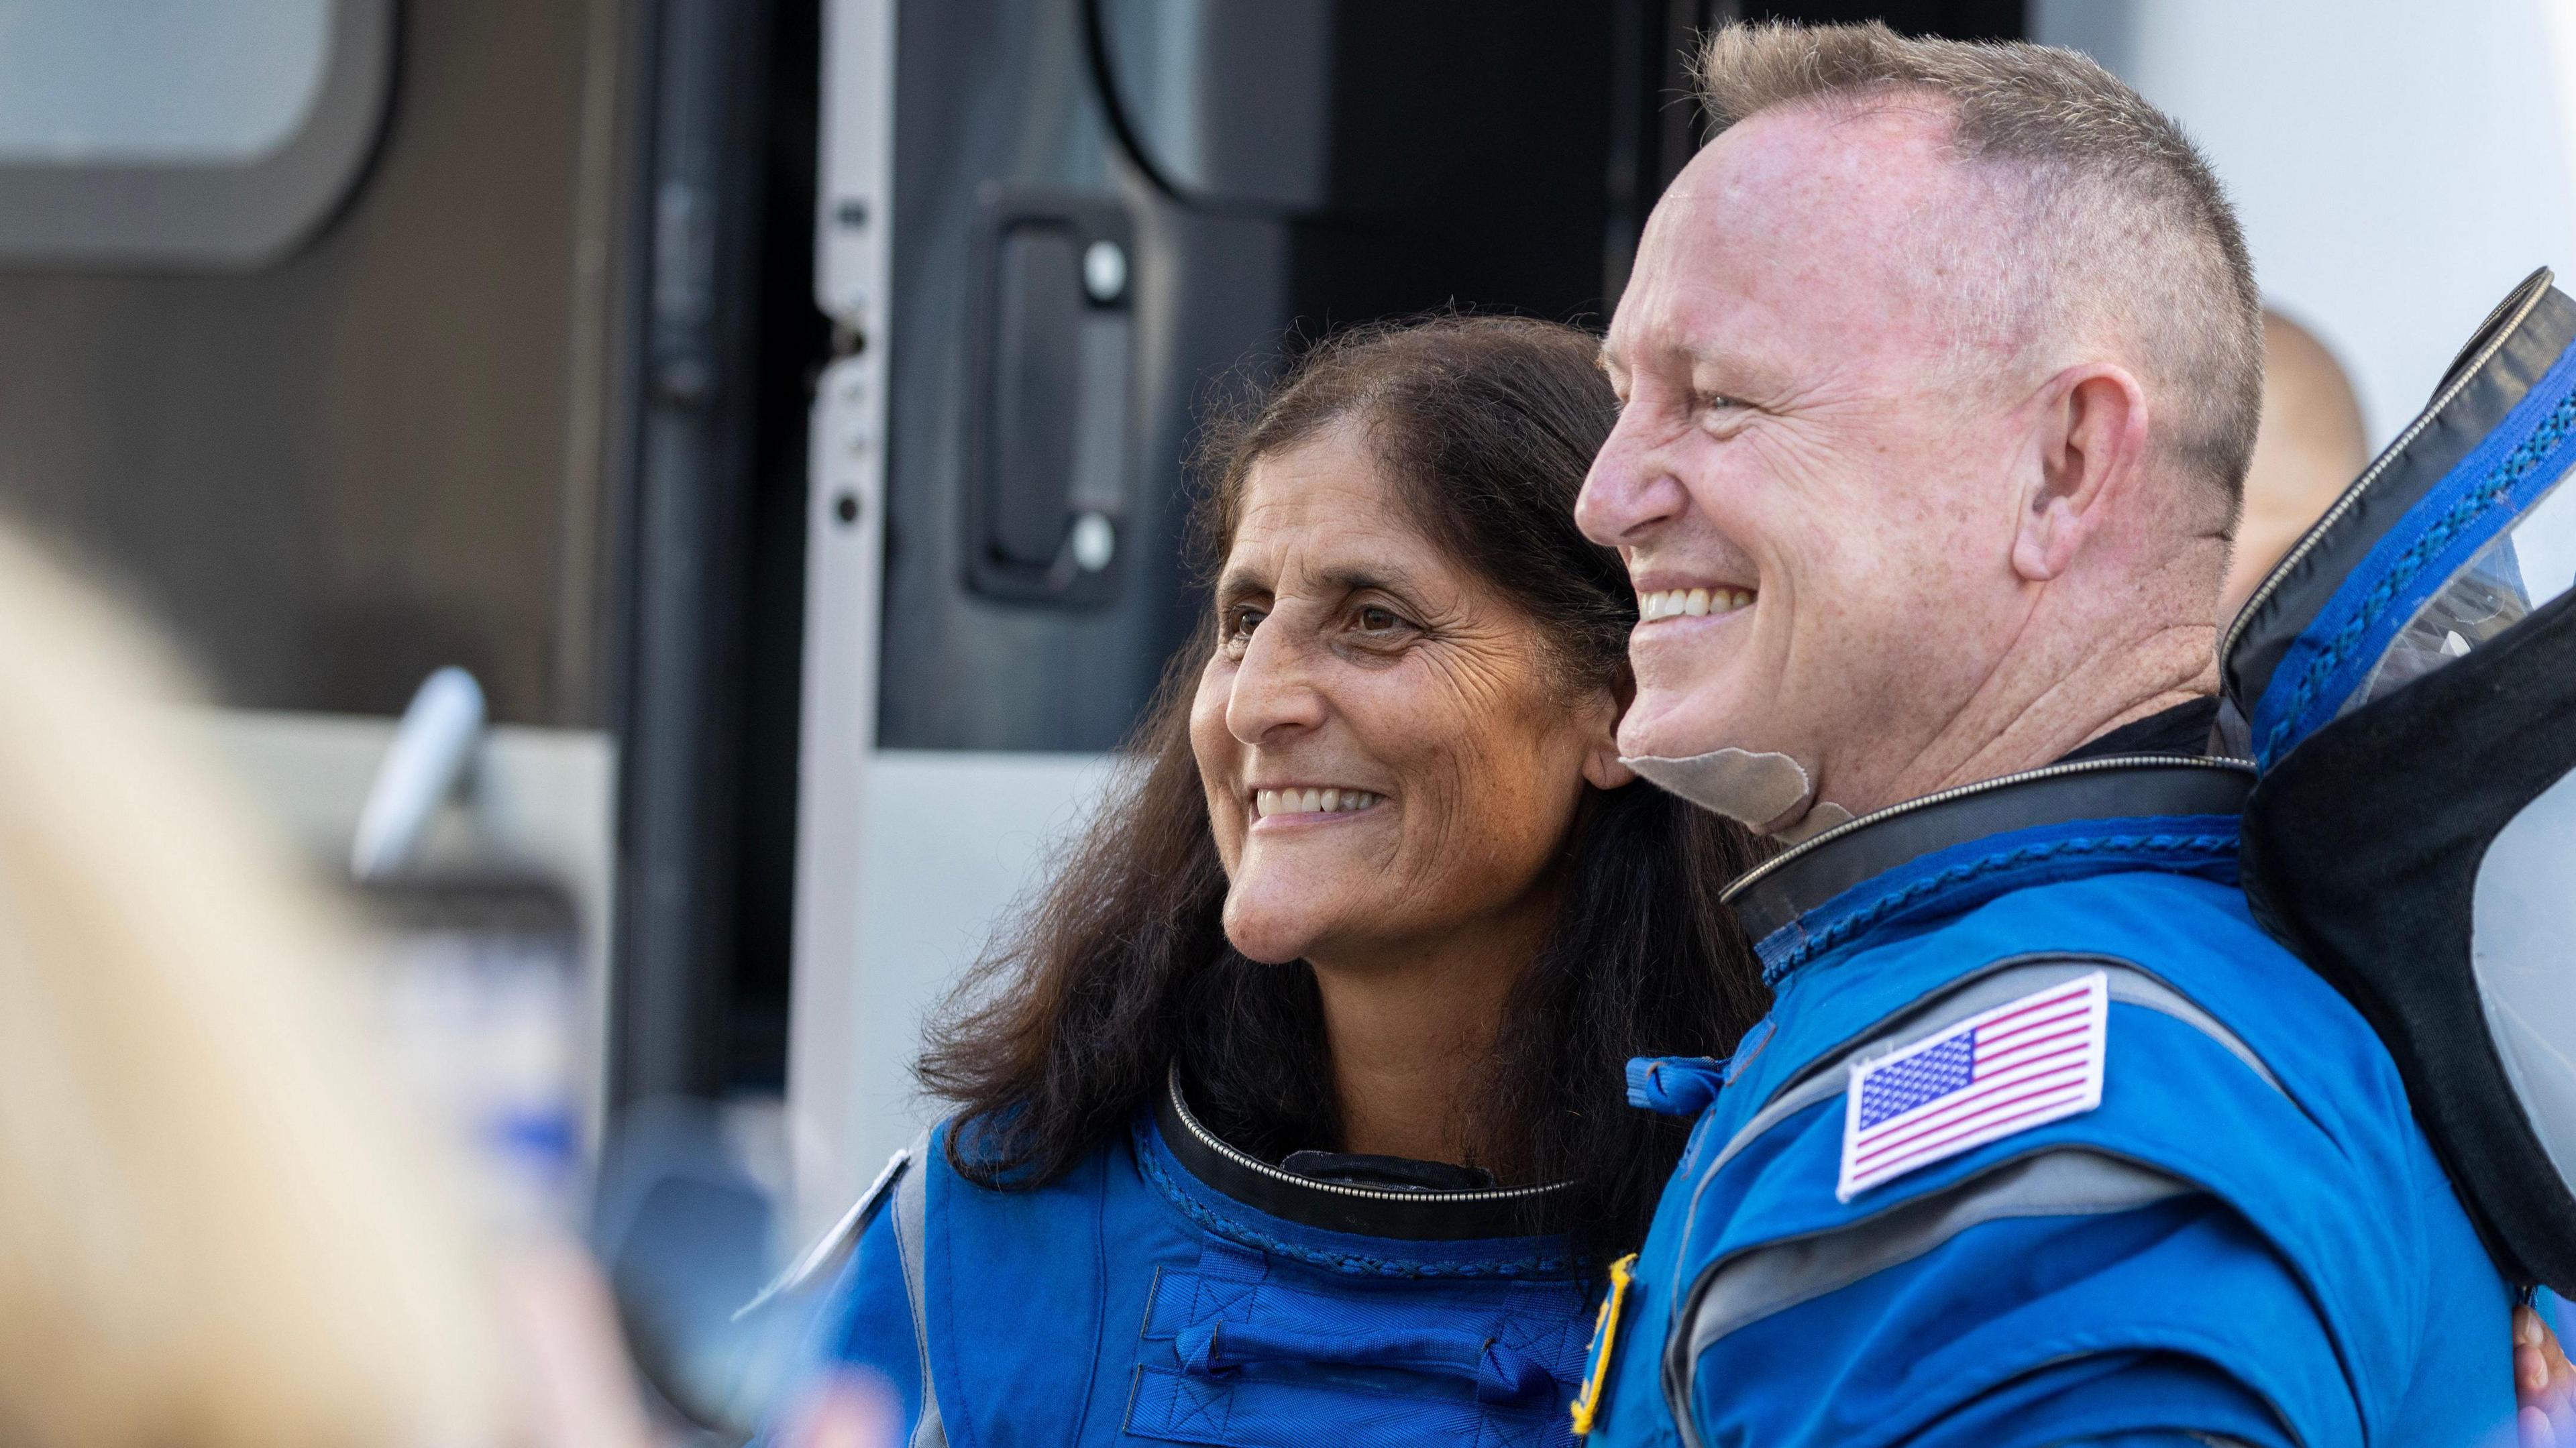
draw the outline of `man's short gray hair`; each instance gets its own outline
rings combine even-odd
[[[1850,26],[1730,25],[1709,36],[1694,68],[1701,101],[1719,131],[1762,111],[1795,105],[1866,110],[1881,101],[1930,96],[1948,107],[1958,156],[2002,185],[2021,226],[1975,243],[1995,256],[1961,274],[1986,279],[1977,298],[2025,343],[2109,331],[2132,347],[2154,411],[2172,424],[2160,442],[2177,465],[2239,497],[2260,414],[2263,363],[2260,301],[2241,228],[2211,168],[2173,120],[2091,59],[2070,50],[2035,45],[1906,38],[1875,22]]]

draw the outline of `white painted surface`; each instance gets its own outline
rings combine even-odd
[[[856,1099],[843,1025],[852,1009],[860,947],[855,893],[865,878],[866,782],[875,734],[882,583],[884,470],[879,438],[884,411],[882,346],[833,363],[821,377],[810,423],[805,627],[803,641],[795,903],[793,907],[786,1124],[799,1221],[868,1179],[863,1162],[848,1155],[848,1120]]]
[[[883,322],[891,217],[893,59],[896,0],[829,0],[824,15],[817,226],[816,301],[825,313],[854,328]],[[884,353],[873,337],[870,351]]]
[[[855,890],[819,892],[853,912],[833,933],[856,941],[852,959],[799,964],[836,968],[844,982],[838,1018],[814,1023],[802,1043],[838,1043],[843,1113],[831,1146],[842,1162],[881,1165],[932,1118],[909,1075],[926,1015],[946,994],[1028,890],[1042,883],[1055,850],[1083,825],[1112,774],[1112,761],[1104,756],[881,750],[867,761]],[[807,1171],[800,1141],[797,1214],[809,1233],[828,1223],[847,1200],[831,1200]]]
[[[830,0],[824,11],[815,283],[816,303],[863,346],[835,360],[819,380],[809,422],[809,487],[800,730],[796,882],[793,924],[785,1139],[795,1188],[791,1227],[820,1219],[870,1177],[870,1167],[852,1154],[851,1121],[862,1100],[846,1026],[859,998],[859,891],[867,836],[866,785],[875,736],[882,576],[888,327],[894,0]]]
[[[2576,122],[2576,5],[2564,0],[2477,0],[2433,9],[2387,0],[2035,0],[2034,38],[2087,50],[2180,120],[2213,161],[2239,208],[2266,298],[2319,335],[2352,373],[2374,446],[2384,444],[2418,412],[2453,355],[2492,304],[2537,264],[2576,276],[2576,171],[2571,171],[2571,122]]]

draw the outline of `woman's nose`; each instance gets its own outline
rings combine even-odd
[[[1575,520],[1586,536],[1605,547],[1636,546],[1688,507],[1688,494],[1670,468],[1665,449],[1640,421],[1638,407],[1629,406],[1589,469],[1576,503]]]
[[[1230,733],[1248,745],[1276,742],[1283,732],[1317,727],[1325,716],[1325,702],[1313,673],[1317,664],[1313,649],[1295,638],[1274,620],[1254,630],[1234,674],[1225,715]]]

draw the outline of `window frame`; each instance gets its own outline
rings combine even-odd
[[[385,120],[392,89],[397,0],[330,0],[330,33],[321,85],[310,109],[283,145],[244,163],[0,161],[0,266],[11,268],[254,270],[283,259],[319,230],[366,171]]]

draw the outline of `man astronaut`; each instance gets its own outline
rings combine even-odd
[[[1728,27],[1708,42],[1697,78],[1718,132],[1655,208],[1604,353],[1624,409],[1578,506],[1586,533],[1623,551],[1642,601],[1622,750],[1646,777],[1792,845],[1734,888],[1777,1000],[1731,1062],[1638,1061],[1633,1098],[1699,1120],[1577,1408],[1595,1443],[1729,1444],[2468,1443],[2511,1428],[2513,1386],[2497,1340],[2512,1298],[2415,1120],[2390,1054],[2358,1011],[2253,922],[2236,879],[2239,825],[2252,771],[2208,754],[2219,690],[2212,623],[2261,398],[2262,322],[2243,237],[2212,173],[2173,123],[2088,59],[2057,49],[1901,39],[1883,27]],[[1658,603],[1696,589],[1751,602],[1697,616]]]

